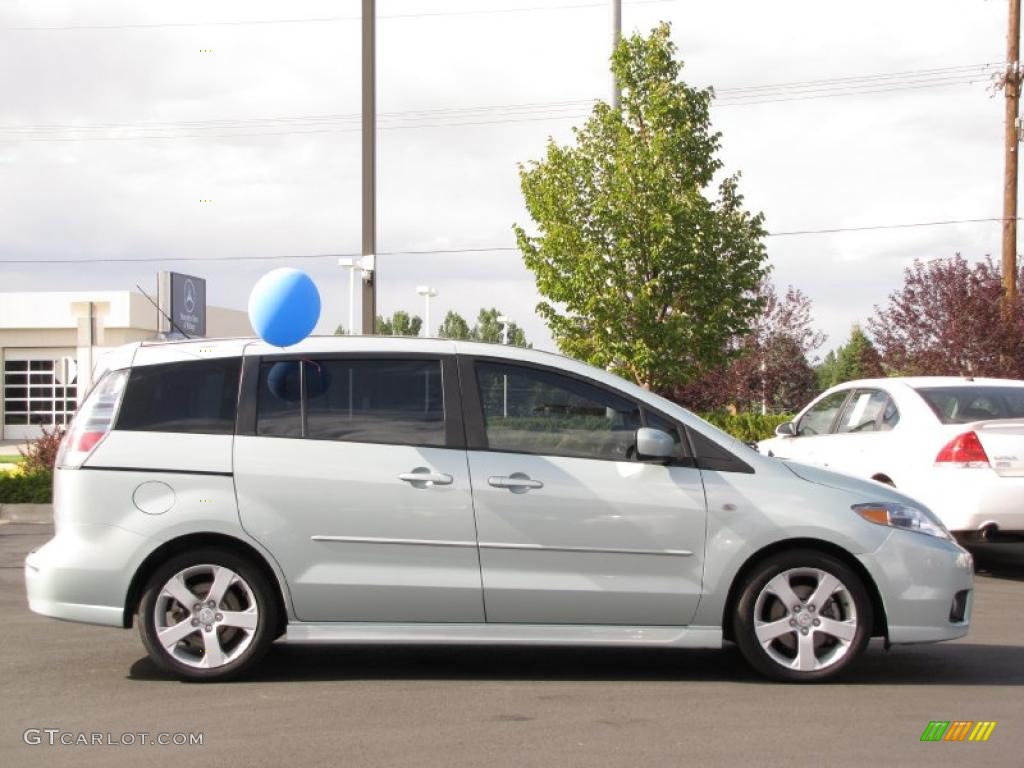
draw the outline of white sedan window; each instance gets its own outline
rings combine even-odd
[[[894,409],[889,398],[884,392],[877,390],[858,390],[850,400],[839,422],[838,432],[842,433],[861,432],[867,432],[890,429],[894,423],[890,414]],[[883,419],[878,418],[885,413]]]

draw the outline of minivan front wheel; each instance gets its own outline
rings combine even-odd
[[[859,576],[840,559],[812,550],[794,550],[776,554],[766,560],[750,574],[744,585],[734,616],[734,637],[747,661],[761,673],[778,680],[795,682],[819,680],[830,677],[850,665],[863,650],[869,640],[873,621],[871,600]]]
[[[143,643],[156,665],[184,679],[212,681],[236,677],[251,669],[266,652],[273,641],[278,620],[276,604],[270,587],[262,573],[247,560],[230,552],[205,548],[174,556],[158,567],[149,580],[139,607],[138,622]]]

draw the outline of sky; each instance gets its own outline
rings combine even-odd
[[[307,270],[324,297],[319,333],[348,320],[348,275],[330,254],[354,254],[360,249],[360,2],[233,0],[166,3],[115,1],[0,0],[0,263],[0,291],[155,288],[157,271],[170,269],[206,277],[209,304],[244,309],[252,286],[264,272],[283,265]],[[669,20],[689,84],[714,87],[719,95],[712,112],[726,172],[739,171],[748,209],[764,212],[771,233],[1000,217],[1003,161],[1003,97],[991,89],[991,75],[1005,58],[1006,0],[862,0],[857,3],[733,0],[623,0],[623,33],[647,32],[661,20]],[[514,246],[512,223],[528,225],[516,164],[541,157],[549,138],[566,143],[594,100],[610,98],[611,3],[592,0],[378,0],[378,252],[378,282],[378,309],[424,312],[416,285],[433,286],[432,326],[451,308],[472,320],[480,306],[495,306],[521,324],[537,348],[555,349],[543,322],[533,311],[540,297]],[[765,241],[777,286],[793,285],[811,297],[816,325],[830,337],[820,352],[839,344],[901,285],[903,269],[915,258],[999,256],[1000,224],[979,223],[770,237]],[[96,263],[100,259],[160,259],[144,263]],[[259,256],[239,261],[174,261]]]

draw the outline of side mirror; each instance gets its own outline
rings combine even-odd
[[[643,426],[636,431],[636,450],[638,459],[673,459],[676,451],[675,442],[669,434],[661,430]]]
[[[776,427],[775,432],[776,436],[783,437],[792,437],[796,436],[796,427],[795,422],[791,421],[780,424]]]

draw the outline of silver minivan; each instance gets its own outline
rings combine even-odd
[[[848,667],[874,636],[892,643],[932,642],[966,635],[971,607],[973,561],[927,508],[883,485],[762,456],[689,412],[607,372],[552,354],[503,346],[443,340],[370,337],[313,337],[284,350],[248,338],[132,345],[114,351],[70,428],[55,469],[55,537],[25,560],[26,585],[31,610],[55,618],[128,628],[135,622],[153,662],[186,680],[222,680],[251,670],[278,637],[293,642],[663,646],[706,649],[734,641],[752,666],[772,678],[790,681],[820,680]]]

